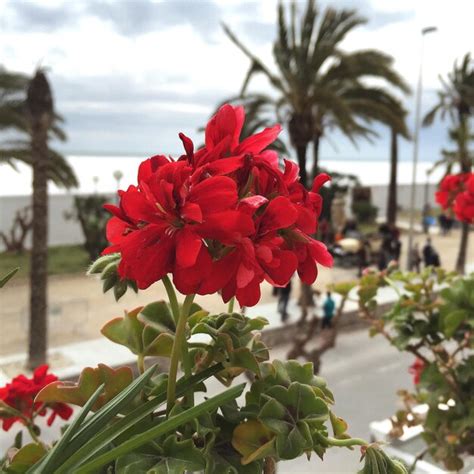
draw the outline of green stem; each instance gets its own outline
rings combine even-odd
[[[232,297],[229,302],[228,305],[228,312],[229,314],[233,313],[234,309],[235,297]]]
[[[190,377],[190,369],[189,358],[187,355],[186,326],[187,317],[195,295],[187,295],[183,304],[181,313],[179,316],[176,328],[176,332],[171,355],[167,391],[167,411],[168,415],[175,403],[176,387],[176,382],[179,362],[182,357],[186,376]]]
[[[177,326],[178,322],[180,313],[179,306],[175,290],[171,281],[167,275],[166,275],[161,279],[165,287],[168,297],[172,312],[175,323]]]
[[[139,373],[142,374],[145,372],[144,356],[141,353],[137,358],[137,364]]]
[[[35,432],[33,424],[30,422],[26,424],[27,429],[33,441],[38,444],[42,446],[43,446],[43,444],[42,442]]]
[[[321,436],[324,440],[326,442],[331,446],[346,447],[357,446],[366,446],[370,443],[360,438],[339,439],[331,437],[327,437]]]

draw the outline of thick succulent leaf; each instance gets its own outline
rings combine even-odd
[[[180,474],[184,472],[190,472],[199,471],[205,468],[206,462],[204,455],[194,444],[194,442],[190,439],[179,441],[176,435],[170,435],[164,442],[162,447],[163,453],[159,460],[148,472],[148,474]]]
[[[267,456],[275,454],[274,443],[275,435],[269,430],[258,420],[249,420],[235,427],[232,439],[232,446],[242,455],[241,463],[245,465],[257,460],[262,459]]]
[[[132,453],[119,457],[115,462],[114,470],[115,474],[147,474],[151,468],[156,464],[157,458],[155,455],[151,455],[143,453]]]
[[[84,406],[100,385],[104,384],[104,388],[103,392],[98,398],[92,409],[97,410],[119,393],[133,381],[133,373],[129,367],[122,367],[117,369],[113,369],[103,364],[99,364],[97,368],[85,368],[82,372],[77,383],[56,381],[48,385],[41,390],[36,397],[34,401],[48,403],[61,402]]]
[[[143,357],[148,356],[170,356],[174,339],[174,322],[166,302],[157,302],[143,307],[139,307],[131,311],[125,313],[124,317],[114,319],[105,324],[101,331],[103,335],[114,342],[125,346],[133,353]]]
[[[6,472],[13,474],[23,474],[46,454],[46,450],[44,446],[36,443],[30,443],[17,450],[15,450],[13,454],[9,452],[9,459],[7,462]]]
[[[169,305],[164,301],[157,301],[143,307],[139,313],[138,318],[142,323],[150,326],[160,332],[166,332],[175,333],[175,324]]]
[[[104,325],[100,332],[110,340],[118,344],[126,346],[135,354],[143,354],[143,349],[142,334],[144,326],[138,319],[138,315],[142,309],[142,307],[138,307],[131,311],[127,311],[124,316],[113,319]]]

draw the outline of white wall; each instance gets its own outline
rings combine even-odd
[[[65,218],[65,214],[72,211],[74,207],[73,201],[74,197],[72,194],[64,194],[60,195],[49,195],[49,245],[52,246],[74,244],[80,244],[84,242],[83,234],[78,222],[74,220]],[[5,232],[9,232],[15,215],[17,210],[29,205],[31,200],[31,196],[0,196],[0,231]],[[27,247],[31,246],[30,235],[28,239]],[[0,242],[0,250],[4,250],[3,242]],[[113,196],[109,195],[110,202],[113,202]]]

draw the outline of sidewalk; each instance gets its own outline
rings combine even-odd
[[[61,379],[67,379],[75,377],[81,372],[84,367],[94,367],[101,363],[112,366],[134,365],[137,357],[125,347],[114,343],[103,337],[80,342],[71,343],[52,348],[48,351],[49,355],[49,362],[53,372]],[[299,319],[301,310],[294,299],[289,302],[288,311],[290,316],[287,322],[283,323],[277,309],[277,302],[265,303],[247,309],[246,314],[251,317],[261,316],[266,318],[269,324],[262,330],[263,334],[271,332],[279,332],[279,337],[272,336],[271,341],[274,346],[291,342],[291,335],[298,331],[296,324]],[[18,352],[0,357],[0,387],[22,370],[26,357],[25,352]],[[395,300],[395,292],[390,288],[385,288],[380,291],[378,298],[380,304],[389,303]],[[344,314],[357,312],[357,303],[353,301],[347,301]],[[315,315],[321,317],[321,300],[318,300]],[[340,301],[339,295],[333,294],[337,307]]]
[[[108,321],[123,314],[124,309],[130,310],[157,300],[167,299],[162,284],[156,284],[147,290],[136,294],[129,292],[117,303],[110,292],[103,295],[101,282],[94,278],[83,275],[64,275],[49,278],[49,333],[50,359],[52,366],[62,377],[68,377],[72,372],[77,373],[77,368],[87,365],[95,365],[100,361],[109,364],[119,365],[131,360],[126,349],[109,342],[100,336],[100,328]],[[3,377],[11,378],[23,369],[26,358],[29,290],[27,279],[15,279],[1,292],[0,317],[2,328],[0,335],[0,369],[3,373]],[[247,312],[251,316],[259,315],[265,317],[270,321],[265,331],[286,330],[276,311],[276,300],[272,295],[271,285],[263,284],[261,303]],[[433,244],[440,252],[442,263],[448,270],[453,268],[459,244],[459,232],[454,231],[450,236],[432,235]],[[331,269],[321,268],[314,288],[324,293],[328,284],[356,279],[357,268],[335,268]],[[209,311],[219,313],[226,308],[218,294],[204,297],[197,297],[196,301]],[[300,314],[300,310],[292,301],[289,307],[290,318],[289,324],[296,322]],[[474,245],[469,245],[467,273],[474,271]],[[407,234],[402,234],[402,250],[401,263],[403,268],[406,259]],[[418,234],[415,239],[422,245],[426,237]],[[355,309],[351,302],[346,308],[349,313]],[[295,298],[299,291],[295,283],[293,294]],[[289,339],[295,331],[288,331]],[[323,304],[318,300],[317,307]],[[386,302],[388,297],[381,296]],[[3,378],[0,374],[0,385]]]

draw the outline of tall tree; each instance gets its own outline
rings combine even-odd
[[[33,229],[30,281],[30,303],[29,350],[28,367],[33,369],[46,362],[47,354],[47,250],[48,228],[48,193],[47,189],[48,175],[48,134],[53,118],[53,99],[49,84],[43,71],[38,70],[28,86],[26,105],[30,122],[31,138],[31,151],[33,170],[33,193],[32,197],[33,219]]]
[[[468,52],[460,63],[456,61],[451,72],[447,75],[447,79],[440,78],[442,87],[438,94],[438,102],[424,118],[423,125],[430,126],[438,116],[443,120],[448,116],[452,124],[450,131],[450,138],[456,143],[457,149],[455,153],[444,153],[447,165],[447,173],[451,170],[455,161],[461,173],[470,172],[474,166],[473,157],[469,150],[469,145],[473,138],[470,126],[470,121],[474,111],[474,62]],[[456,264],[456,270],[461,273],[465,271],[469,234],[469,223],[462,223],[461,238]]]
[[[386,218],[387,223],[396,225],[398,208],[398,195],[397,191],[398,187],[398,139],[400,135],[409,140],[410,136],[405,123],[406,111],[400,105],[400,113],[405,127],[401,129],[396,127],[392,124],[390,127],[390,175],[387,199]]]
[[[388,117],[392,112],[382,104],[386,97],[392,97],[384,88],[367,87],[364,78],[374,77],[406,90],[406,85],[392,67],[392,58],[378,51],[368,50],[347,53],[342,51],[340,44],[351,30],[367,22],[353,10],[327,8],[321,13],[317,7],[315,0],[308,0],[305,11],[298,23],[296,2],[291,3],[289,20],[285,8],[281,2],[278,8],[278,29],[273,51],[278,73],[273,72],[240,41],[228,27],[223,27],[230,38],[252,62],[242,88],[244,94],[251,78],[258,73],[264,74],[278,93],[275,103],[279,113],[287,122],[291,142],[295,149],[300,167],[300,178],[305,185],[309,185],[307,165],[307,150],[309,143],[313,143],[314,153],[312,175],[317,174],[319,157],[319,142],[327,129],[338,128],[353,141],[359,136],[369,137],[375,133],[367,124],[372,120],[371,113],[382,113]]]
[[[26,101],[27,89],[30,79],[27,75],[8,71],[0,66],[0,132],[6,132],[7,139],[0,143],[0,164],[8,164],[15,168],[16,162],[22,162],[33,167],[33,160],[30,143],[31,127]],[[61,154],[50,147],[48,151],[49,155],[47,172],[49,178],[56,186],[68,189],[79,185],[74,172],[66,160]],[[48,138],[65,141],[66,136],[62,128],[63,118],[55,112],[48,131]]]
[[[300,180],[306,186],[310,186],[310,179],[318,173],[319,163],[319,143],[326,130],[337,128],[354,142],[358,136],[370,137],[376,134],[369,126],[376,115],[392,116],[392,111],[383,104],[388,101],[393,97],[382,87],[370,87],[365,82],[365,78],[376,78],[407,91],[407,87],[399,75],[392,68],[392,58],[378,51],[367,50],[348,53],[342,50],[341,43],[352,30],[367,22],[354,10],[327,8],[322,12],[317,8],[315,0],[307,0],[306,8],[302,16],[298,18],[296,1],[291,2],[289,19],[282,1],[278,7],[278,18],[277,37],[273,45],[273,54],[277,70],[275,74],[238,39],[228,26],[224,25],[225,32],[234,43],[252,62],[242,87],[241,95],[245,94],[251,78],[256,74],[264,74],[278,94],[275,101],[277,113],[286,120],[291,143],[295,149],[300,169]],[[303,284],[301,301],[303,320],[312,301],[311,289]],[[312,170],[308,173],[307,149],[312,141],[314,154]],[[397,117],[393,116],[394,123]]]

